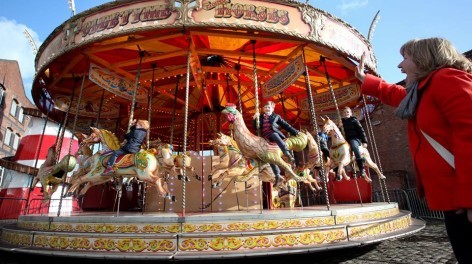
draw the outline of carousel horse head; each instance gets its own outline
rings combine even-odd
[[[56,144],[53,144],[48,150],[45,161],[46,165],[48,165],[56,162],[57,156]]]
[[[240,114],[238,110],[236,109],[236,105],[232,103],[227,103],[225,109],[222,110],[222,113],[225,114],[228,122],[233,123],[235,120],[237,115]]]
[[[91,144],[95,144],[100,142],[101,140],[100,135],[100,131],[98,128],[92,127],[91,126],[90,134],[83,139],[81,143],[90,145]]]
[[[75,153],[75,157],[80,157],[80,156],[84,157],[88,157],[92,155],[92,151],[88,143],[84,141],[89,137],[87,135],[79,132],[75,132],[74,134],[78,140],[79,145],[78,148],[77,152]]]
[[[323,125],[321,129],[322,132],[326,134],[328,134],[333,131],[339,131],[339,129],[335,122],[331,120],[328,116],[324,116],[326,117],[321,117],[322,121],[323,121]]]
[[[221,133],[217,133],[217,138],[213,140],[210,140],[209,143],[212,146],[216,146],[220,145],[227,146],[232,146],[237,148],[237,143],[230,137],[226,135]]]

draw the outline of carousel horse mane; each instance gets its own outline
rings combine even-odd
[[[105,145],[111,150],[116,150],[120,148],[121,147],[120,142],[117,137],[114,133],[108,130],[104,129],[99,129],[95,127],[91,127],[91,133],[88,138],[90,140],[89,142],[97,143],[100,142]],[[99,141],[98,142],[96,138],[97,136],[99,137]]]

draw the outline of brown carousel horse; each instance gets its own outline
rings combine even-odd
[[[115,165],[117,169],[115,175],[109,176],[102,176],[103,171],[105,170],[107,162],[111,154],[111,151],[104,152],[99,151],[90,157],[90,168],[88,172],[82,175],[77,175],[71,183],[69,194],[74,195],[79,187],[85,183],[85,185],[78,195],[84,195],[90,187],[107,182],[113,177],[118,176],[129,178],[135,177],[140,180],[155,186],[159,194],[166,199],[176,199],[171,196],[166,184],[158,175],[159,168],[155,155],[155,149],[149,150],[142,150],[138,153],[128,154],[118,157]],[[104,149],[116,149],[120,147],[117,137],[111,132],[107,130],[92,127],[91,135],[83,141],[88,144],[93,142],[95,143],[102,142]]]
[[[218,162],[212,168],[212,170],[208,178],[213,181],[212,184],[212,188],[218,188],[226,177],[236,177],[234,182],[246,182],[259,172],[259,167],[251,165],[252,161],[245,158],[239,149],[237,143],[230,137],[222,133],[218,133],[218,138],[209,141],[210,145],[216,148],[218,155]],[[280,176],[276,177],[272,169],[268,163],[261,164],[261,180],[264,182],[271,182],[275,188],[281,188],[284,181],[283,177]]]
[[[37,174],[34,178],[31,187],[32,189],[39,182],[41,183],[43,190],[43,197],[45,201],[50,199],[52,195],[57,189],[60,183],[64,182],[64,177],[66,177],[67,173],[73,170],[75,166],[77,161],[75,157],[69,154],[65,156],[56,164],[57,154],[56,145],[54,144],[48,149],[48,153],[45,161],[40,167]]]
[[[212,183],[212,187],[216,188],[220,186],[224,178],[229,177],[238,177],[234,180],[237,182],[244,182],[248,180],[258,171],[254,165],[254,160],[249,160],[245,158],[239,149],[236,142],[230,137],[222,133],[218,133],[218,138],[214,140],[210,140],[209,144],[216,147],[219,159],[219,161],[212,169],[209,179],[214,180],[216,177],[216,182]],[[307,157],[307,162],[300,167],[295,168],[294,171],[299,175],[307,178],[303,182],[307,184],[311,190],[318,191],[322,189],[318,182],[311,174],[311,169],[319,163],[317,153],[311,156]],[[281,184],[285,184],[285,180],[280,176],[276,179],[272,169],[268,163],[263,163],[261,169],[262,182],[271,182],[275,188],[279,188],[286,189],[287,187]],[[311,134],[308,137],[308,144],[312,144],[312,148],[316,148],[316,143]]]
[[[246,158],[259,160],[265,163],[275,164],[285,171],[285,176],[292,178],[298,182],[302,182],[306,181],[309,174],[298,175],[286,161],[282,157],[282,152],[278,146],[274,144],[271,144],[263,138],[252,134],[245,124],[242,116],[236,108],[234,104],[228,104],[222,113],[226,115],[227,121],[233,124],[234,134],[234,138],[241,151]],[[285,141],[289,150],[299,152],[304,150],[308,146],[308,150],[309,156],[318,157],[318,148],[316,143],[313,139],[313,144],[308,144],[308,136],[309,132],[302,131],[296,136],[288,137]]]
[[[338,169],[336,173],[336,180],[341,180],[343,176],[345,180],[350,180],[350,177],[346,175],[345,167],[352,163],[353,163],[356,171],[359,172],[359,169],[357,168],[354,155],[351,155],[350,145],[345,139],[340,130],[333,121],[326,117],[322,118],[324,122],[322,130],[325,133],[331,138],[330,157],[331,162],[328,163],[329,168],[325,170],[328,172],[332,169],[337,167]],[[368,167],[373,169],[382,180],[387,178],[382,174],[377,165],[373,162],[367,149],[359,145],[359,150],[361,154],[362,158],[364,158]],[[368,182],[372,181],[369,176],[364,176],[365,180]]]

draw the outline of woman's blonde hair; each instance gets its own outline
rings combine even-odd
[[[147,130],[148,128],[149,130],[150,125],[148,121],[146,120],[138,120],[136,124],[138,126]]]
[[[433,71],[442,68],[449,67],[465,71],[471,73],[472,71],[472,62],[463,55],[457,51],[450,41],[443,38],[436,38],[414,39],[407,42],[400,48],[400,52],[403,57],[406,54],[410,55],[418,70],[416,74],[416,79],[421,79],[425,77]]]

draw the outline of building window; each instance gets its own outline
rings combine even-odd
[[[15,151],[18,147],[20,142],[20,138],[21,138],[20,134],[16,133],[13,140],[13,144],[12,146],[14,150],[15,148]]]
[[[10,114],[13,116],[17,115],[16,114],[18,104],[19,105],[17,100],[15,99],[13,99],[10,110]]]
[[[9,145],[7,146],[11,146],[10,144],[11,138],[12,140],[13,131],[12,129],[8,127],[6,130],[6,134],[4,140],[4,144]]]
[[[23,108],[21,107],[20,106],[19,111],[18,119],[22,124],[24,120]]]
[[[5,187],[3,185],[3,181],[4,177],[5,169],[4,167],[0,166],[0,188],[1,188]]]
[[[10,110],[10,114],[13,116],[21,122],[23,121],[23,113],[22,109],[20,105],[16,99],[13,99]],[[21,116],[21,121],[20,118],[20,114]]]
[[[0,85],[0,107],[3,108],[5,107],[5,103],[6,91],[5,87],[1,84]]]
[[[16,150],[18,148],[20,141],[21,136],[17,133],[13,133],[13,131],[9,126],[6,130],[6,134],[4,140],[4,144],[5,144]]]

